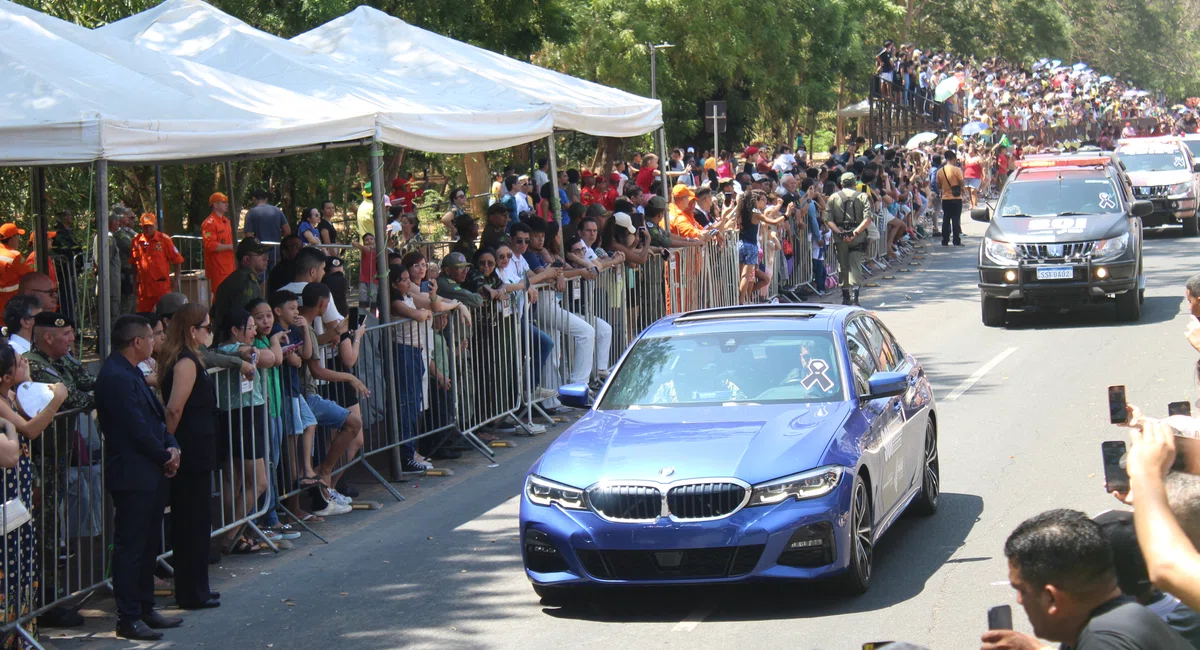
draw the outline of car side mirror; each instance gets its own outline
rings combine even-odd
[[[558,392],[558,399],[562,405],[573,408],[586,409],[590,408],[592,404],[588,386],[585,384],[574,384],[570,385],[561,386]]]
[[[1195,173],[1200,173],[1200,162],[1195,162],[1192,167],[1192,171]]]
[[[1152,202],[1147,200],[1135,200],[1132,205],[1132,214],[1136,217],[1142,218],[1150,216],[1154,211],[1154,206]]]
[[[990,209],[986,207],[978,208],[970,210],[970,216],[972,220],[985,223],[990,222]]]
[[[869,392],[865,399],[876,399],[890,397],[905,393],[909,387],[907,374],[896,372],[877,372],[869,378]]]

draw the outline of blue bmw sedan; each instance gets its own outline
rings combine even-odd
[[[566,386],[559,392],[562,403],[591,409],[549,447],[527,474],[520,507],[520,530],[525,571],[545,603],[570,597],[586,587],[740,582],[744,581],[837,579],[852,594],[866,592],[872,577],[873,548],[881,536],[906,511],[928,516],[936,511],[939,492],[938,430],[933,394],[923,368],[872,313],[853,307],[789,304],[710,309],[668,317],[647,329],[628,351],[592,404],[585,386]]]

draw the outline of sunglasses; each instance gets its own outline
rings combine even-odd
[[[486,260],[480,260],[479,263],[480,266],[485,267],[494,266],[495,262],[494,261]]]
[[[515,238],[513,241],[514,244],[527,244],[530,242],[530,238]]]
[[[576,253],[583,253],[587,250],[586,249],[585,247],[575,247],[571,249],[571,252]]]
[[[514,256],[510,253],[511,254],[499,254],[498,257],[499,260],[505,260],[510,259]]]
[[[202,329],[206,330],[210,332],[212,331],[212,327],[211,323],[207,324],[204,324],[196,326],[196,329]]]

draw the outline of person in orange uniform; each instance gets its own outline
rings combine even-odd
[[[58,289],[59,283],[53,259],[53,241],[56,235],[56,231],[47,231],[47,250],[50,254],[52,258],[48,266],[48,273],[56,290]],[[37,270],[37,264],[36,233],[29,233],[29,244],[31,251],[26,259],[26,265],[32,270]]]
[[[701,227],[694,217],[696,198],[692,189],[682,184],[676,184],[672,190],[672,201],[668,211],[668,225],[670,233],[675,235],[707,244],[717,232]],[[680,294],[682,307],[685,311],[697,308],[699,304],[700,279],[703,269],[701,251],[690,249],[682,252],[681,268],[676,269],[676,277],[672,279]],[[689,278],[689,282],[683,282],[683,273]]]
[[[231,224],[226,215],[229,205],[229,198],[219,191],[211,195],[209,201],[213,212],[204,221],[201,228],[202,235],[205,273],[210,283],[211,295],[215,295],[217,288],[237,267],[234,250],[235,246]]]
[[[130,260],[137,270],[137,312],[150,312],[154,310],[160,298],[167,293],[178,289],[178,280],[181,264],[185,261],[174,245],[169,236],[157,230],[157,219],[154,213],[144,213],[140,219],[141,233],[133,239]]]
[[[0,226],[0,312],[5,307],[10,298],[18,294],[20,277],[34,270],[27,265],[24,257],[17,248],[17,237],[26,234],[25,230],[19,228],[13,223],[6,223]]]

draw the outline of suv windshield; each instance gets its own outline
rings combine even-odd
[[[1039,179],[1023,180],[1008,185],[995,212],[1001,216],[1055,216],[1065,213],[1090,214],[1112,213],[1119,209],[1118,193],[1112,182],[1106,178],[1072,178],[1048,176]]]
[[[1120,157],[1128,172],[1139,172],[1170,171],[1186,169],[1187,165],[1184,155],[1182,151],[1174,153],[1129,153],[1121,152]]]
[[[644,338],[637,343],[613,378],[598,408],[602,410],[755,403],[806,402],[834,402],[843,400],[841,365],[830,335],[823,332],[726,332],[711,334],[679,335]]]
[[[1184,140],[1185,145],[1189,148],[1192,153],[1194,158],[1200,157],[1200,138],[1195,140]]]

